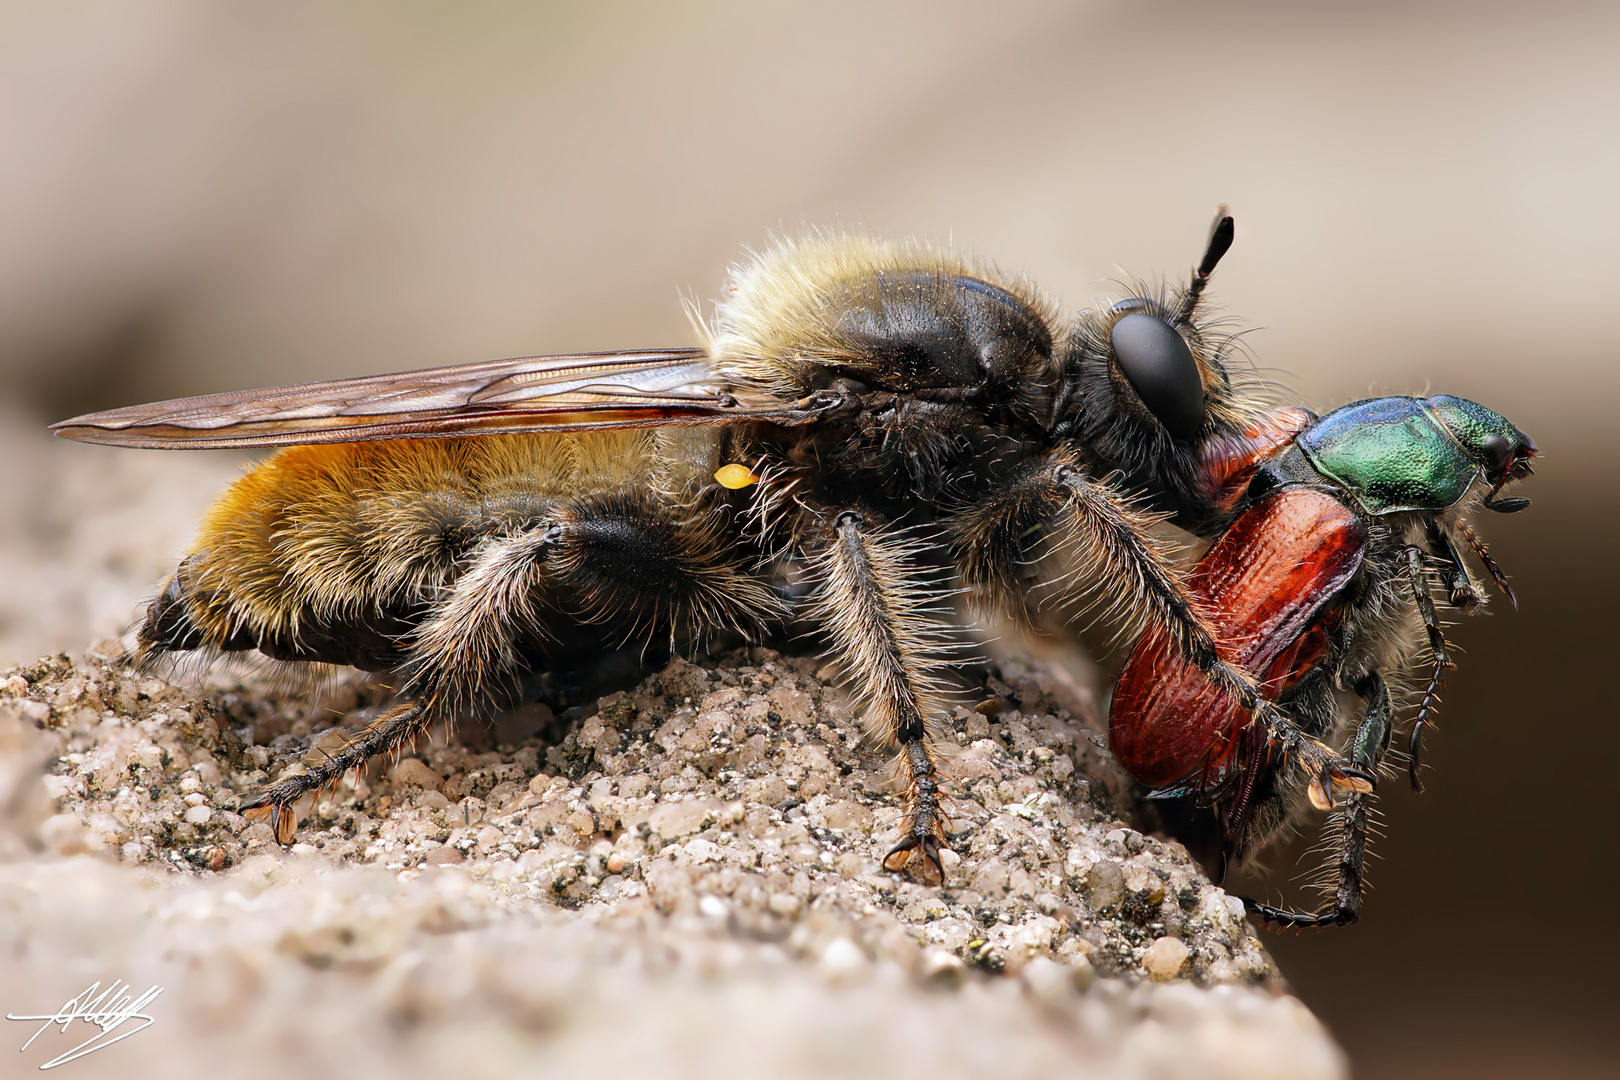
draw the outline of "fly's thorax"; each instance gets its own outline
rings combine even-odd
[[[882,240],[858,234],[834,234],[783,243],[733,271],[730,292],[704,336],[716,371],[736,386],[763,389],[789,401],[843,383],[865,390],[896,393],[972,389],[1016,401],[1052,385],[1055,308],[1028,284],[954,252],[915,243]]]

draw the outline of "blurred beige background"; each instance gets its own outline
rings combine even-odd
[[[73,413],[154,398],[543,352],[688,343],[679,292],[712,299],[728,262],[775,231],[840,223],[952,241],[1025,273],[1073,308],[1110,294],[1113,277],[1187,272],[1217,202],[1232,204],[1239,234],[1213,292],[1247,326],[1256,363],[1320,411],[1371,393],[1452,391],[1503,410],[1544,448],[1529,513],[1482,523],[1524,606],[1458,628],[1465,655],[1430,748],[1430,793],[1391,792],[1366,921],[1355,929],[1273,939],[1285,970],[1370,1076],[1600,1075],[1614,1066],[1614,803],[1615,705],[1601,677],[1614,667],[1617,576],[1608,553],[1617,515],[1612,415],[1620,398],[1614,327],[1620,275],[1620,9],[1611,4],[1028,3],[999,12],[975,3],[623,4],[7,3],[0,5],[0,499],[0,664],[83,644],[122,625],[239,460],[226,455],[161,455],[52,443],[39,427]],[[1285,882],[1304,848],[1271,860]],[[69,466],[97,461],[90,481]]]

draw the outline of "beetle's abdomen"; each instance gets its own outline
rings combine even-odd
[[[1274,696],[1321,659],[1328,641],[1318,630],[1319,618],[1357,572],[1368,543],[1367,527],[1351,509],[1327,493],[1293,486],[1277,492],[1245,512],[1199,562],[1190,577],[1189,590],[1205,603],[1209,620],[1221,637],[1223,654],[1265,683],[1268,693]],[[1115,688],[1111,713],[1111,745],[1118,760],[1141,782],[1153,788],[1179,783],[1204,766],[1204,781],[1213,788],[1223,780],[1240,731],[1251,718],[1172,649],[1161,632],[1152,629],[1136,645]]]

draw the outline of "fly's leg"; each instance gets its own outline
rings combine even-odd
[[[472,553],[471,563],[410,636],[404,669],[407,704],[391,711],[330,758],[247,799],[244,808],[269,810],[280,836],[292,836],[292,804],[303,795],[335,780],[380,753],[395,752],[436,723],[486,715],[511,700],[522,675],[525,647],[553,637],[547,627],[561,619],[614,622],[642,634],[661,624],[685,623],[750,630],[785,611],[768,586],[731,565],[731,546],[703,520],[689,521],[648,493],[612,491],[581,496],[558,504],[548,519],[514,535],[488,539]]]
[[[928,720],[935,707],[936,692],[928,671],[930,646],[937,652],[935,625],[923,614],[930,597],[907,566],[908,545],[870,527],[862,514],[851,509],[836,516],[831,543],[820,560],[821,583],[817,595],[818,616],[868,708],[867,726],[884,745],[899,749],[898,768],[906,783],[900,841],[883,859],[884,868],[896,873],[917,860],[922,878],[932,883],[944,880],[940,852],[945,849],[948,820],[941,806],[940,777]]]
[[[1018,588],[1015,572],[1031,545],[1028,538],[1041,532],[1054,517],[1061,520],[1066,539],[1077,551],[1082,578],[1107,583],[1110,599],[1128,621],[1166,634],[1175,650],[1229,696],[1261,726],[1270,745],[1278,746],[1311,775],[1310,798],[1319,809],[1331,808],[1335,791],[1372,791],[1376,777],[1356,767],[1303,730],[1263,696],[1254,677],[1222,658],[1208,620],[1163,551],[1152,540],[1148,531],[1158,520],[1136,509],[1112,486],[1088,478],[1075,456],[1060,452],[1027,466],[991,497],[953,520],[956,559],[964,581],[981,597],[1010,608]]]
[[[398,750],[419,737],[429,725],[422,708],[416,702],[408,702],[386,712],[338,750],[302,774],[284,779],[242,799],[238,808],[249,816],[267,815],[279,844],[292,844],[296,831],[296,817],[292,805],[306,794],[338,780],[351,769],[357,769],[376,756]]]
[[[438,721],[452,721],[469,708],[486,707],[497,682],[508,679],[518,665],[517,636],[538,629],[537,597],[544,583],[548,561],[559,539],[559,529],[550,526],[487,542],[475,552],[473,561],[446,598],[415,632],[408,663],[407,702],[384,714],[334,754],[299,775],[286,778],[242,800],[242,810],[268,812],[279,842],[290,843],[296,830],[292,804],[379,755],[398,752]]]
[[[1089,480],[1079,468],[1063,463],[1054,470],[1054,479],[1064,490],[1070,537],[1078,542],[1088,575],[1106,581],[1128,583],[1127,607],[1146,616],[1147,624],[1167,633],[1176,650],[1250,715],[1266,734],[1268,743],[1278,747],[1312,777],[1309,789],[1311,802],[1321,810],[1332,807],[1336,790],[1371,791],[1376,777],[1349,764],[1333,750],[1305,732],[1262,694],[1259,684],[1247,672],[1220,657],[1215,636],[1204,615],[1167,558],[1150,541],[1146,531],[1154,521],[1129,505],[1120,494],[1106,485]]]
[[[1405,549],[1409,582],[1429,639],[1433,661],[1433,666],[1411,733],[1409,747],[1409,771],[1411,786],[1415,792],[1422,793],[1423,787],[1420,778],[1422,736],[1437,703],[1445,672],[1456,667],[1449,657],[1447,645],[1432,602],[1422,548],[1409,546]]]
[[[1340,818],[1340,832],[1333,904],[1312,915],[1269,906],[1247,898],[1243,901],[1249,912],[1264,921],[1284,926],[1317,926],[1346,925],[1358,921],[1363,888],[1370,793],[1353,792],[1345,799]],[[1389,743],[1391,708],[1390,692],[1381,676],[1375,672],[1369,674],[1355,689],[1367,702],[1366,711],[1352,739],[1351,760],[1355,766],[1370,772],[1376,769]]]

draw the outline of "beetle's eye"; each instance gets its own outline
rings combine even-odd
[[[1491,434],[1484,439],[1482,446],[1489,472],[1493,474],[1500,474],[1509,461],[1513,451],[1513,446],[1509,440],[1503,436],[1496,434]]]
[[[1172,436],[1181,441],[1191,441],[1202,427],[1204,416],[1204,387],[1197,364],[1184,338],[1168,322],[1151,315],[1134,313],[1125,315],[1114,324],[1110,338],[1114,359],[1140,399]]]

